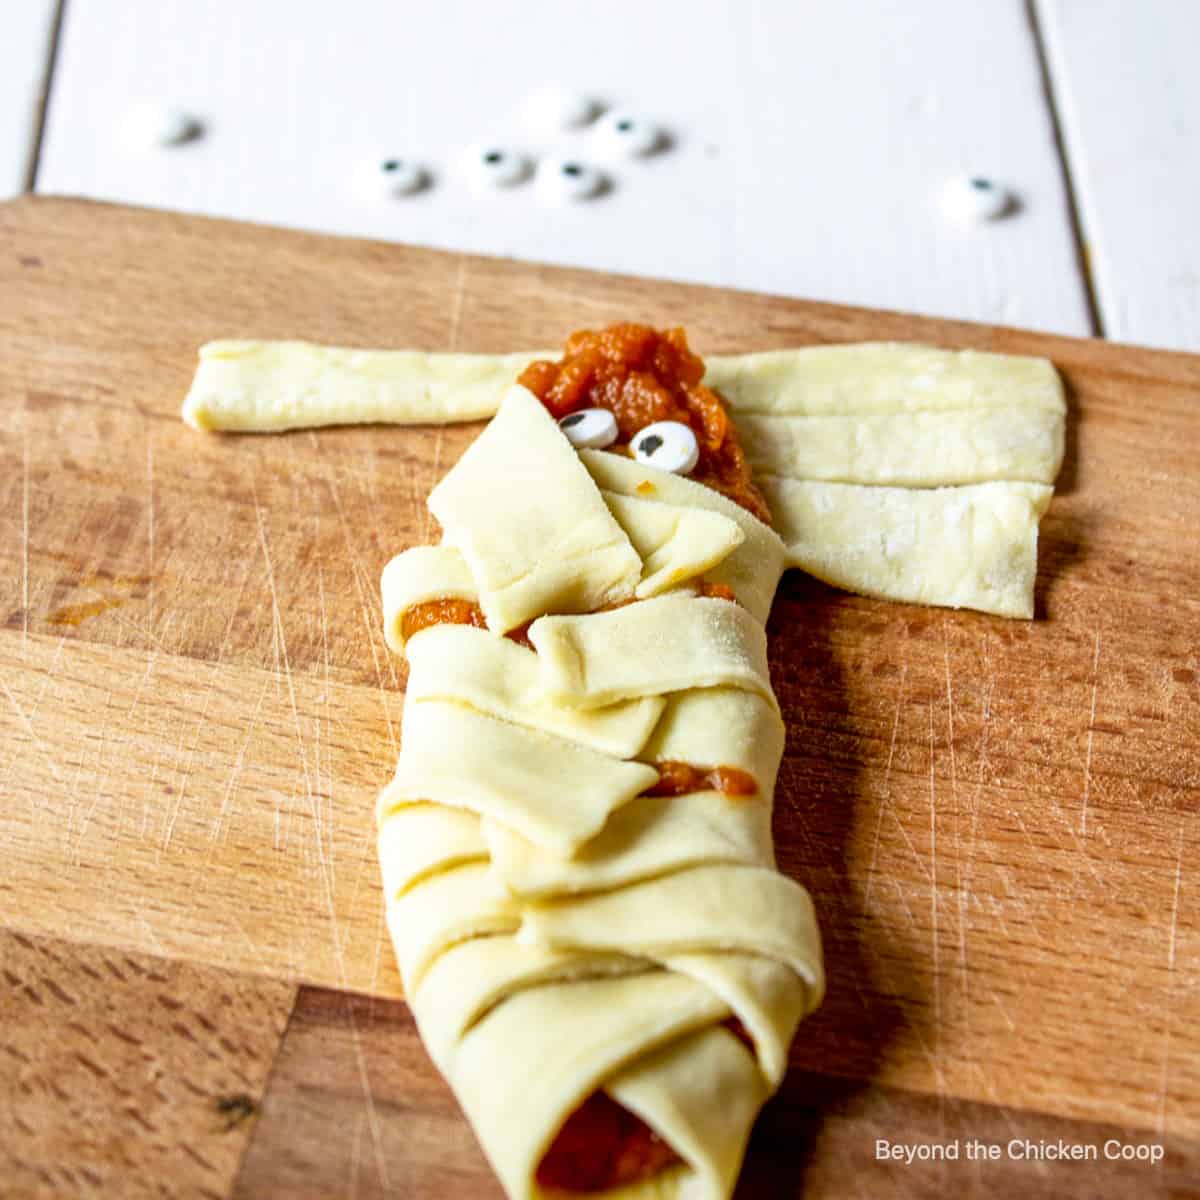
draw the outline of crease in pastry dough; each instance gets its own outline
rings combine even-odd
[[[381,801],[384,809],[404,803],[433,802],[493,817],[554,854],[569,856],[600,831],[612,812],[658,781],[658,772],[648,765],[616,759],[563,739],[487,716],[457,703],[429,700],[406,703],[402,725],[402,745],[396,772]]]
[[[824,978],[816,920],[807,891],[772,868],[733,864],[706,864],[606,892],[524,906],[517,939],[520,943],[546,946],[552,949],[601,952],[622,951],[658,961],[694,952],[727,951],[762,954],[790,967],[812,989],[814,1005],[823,996]]]
[[[586,616],[547,616],[534,621],[528,636],[539,656],[543,691],[557,702],[593,709],[627,699],[697,688],[724,686],[753,690],[774,704],[767,663],[765,630],[743,607],[728,600],[687,595],[669,595]]]
[[[500,1005],[523,990],[555,984],[660,971],[659,965],[622,954],[606,956],[556,951],[518,944],[512,936],[497,935],[460,942],[445,951],[430,964],[420,985],[423,1038],[439,1068],[446,1071],[453,1049],[466,1033]]]
[[[579,461],[578,456],[540,402],[523,387],[509,387],[498,414],[431,493],[427,505],[443,527],[445,541],[460,551],[475,581],[481,606],[490,630],[500,635],[546,612],[586,612],[632,596],[642,574],[642,561]]]
[[[761,800],[731,800],[718,791],[702,791],[680,796],[640,796],[614,812],[601,832],[569,859],[550,854],[496,821],[484,820],[479,831],[490,855],[493,871],[513,894],[527,900],[610,890],[697,865],[721,862],[774,865],[769,806]]]
[[[759,1066],[768,1084],[773,1090],[780,1085],[788,1067],[788,1050],[799,1023],[813,1005],[807,984],[785,965],[760,954],[721,953],[678,955],[665,961],[669,969],[686,974],[703,983],[726,1003],[753,1041]]]
[[[603,494],[610,510],[624,529],[644,563],[642,578],[634,592],[638,599],[649,598],[675,587],[715,567],[745,540],[745,534],[736,522],[720,513],[631,497],[612,492]]]
[[[553,702],[542,692],[539,662],[535,652],[512,641],[469,626],[447,624],[431,626],[410,639],[408,647],[409,678],[406,693],[407,701],[452,700],[466,704],[482,713],[542,731],[617,758],[637,757],[656,727],[667,702],[663,697],[651,696],[587,710]]]
[[[430,803],[391,805],[386,803],[380,816],[377,848],[382,869],[384,894],[388,901],[396,900],[416,884],[433,875],[467,864],[488,861],[490,850],[481,830],[479,817],[471,811]]]
[[[765,623],[780,578],[786,565],[786,548],[777,533],[740,506],[714,490],[682,477],[644,465],[615,454],[594,450],[581,450],[579,457],[595,481],[606,494],[612,493],[716,512],[735,522],[742,531],[745,539],[723,559],[704,572],[708,582],[729,587],[740,604],[760,623]]]

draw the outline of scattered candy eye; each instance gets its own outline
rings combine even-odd
[[[519,183],[526,179],[530,171],[530,164],[527,158],[516,151],[502,146],[486,145],[472,151],[467,159],[474,180],[487,186],[506,187]]]
[[[381,189],[385,195],[401,196],[413,193],[423,188],[428,183],[428,175],[424,168],[407,160],[393,157],[384,159],[378,164],[377,177]]]
[[[984,176],[959,176],[948,180],[943,191],[943,206],[950,215],[959,221],[970,222],[993,220],[1010,213],[1013,206],[1013,195],[1000,184]]]
[[[606,116],[600,127],[605,141],[618,152],[633,156],[647,155],[658,148],[662,139],[662,132],[658,126],[648,120],[628,112],[618,111]]]
[[[531,121],[538,127],[547,131],[573,129],[588,124],[597,114],[599,106],[595,99],[583,93],[574,92],[557,86],[547,86],[534,92],[526,99],[524,107]]]
[[[685,475],[694,470],[699,460],[699,448],[695,434],[690,427],[680,422],[662,421],[646,426],[632,439],[631,448],[635,460],[643,464],[676,474]]]
[[[560,419],[559,426],[572,445],[578,448],[603,449],[613,444],[618,437],[618,426],[614,415],[610,410],[599,408],[588,408],[573,412]]]
[[[539,190],[551,201],[566,200],[571,201],[589,198],[602,191],[607,181],[601,172],[578,159],[569,157],[549,159],[540,164],[538,170]]]
[[[126,122],[126,131],[131,142],[141,146],[169,147],[182,145],[199,138],[204,132],[203,122],[197,117],[179,108],[154,104],[145,104],[136,107],[129,113]]]

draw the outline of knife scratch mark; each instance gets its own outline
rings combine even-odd
[[[454,294],[451,303],[451,314],[448,347],[450,352],[457,351],[466,289],[466,281],[468,270],[468,258],[464,255],[459,255]]]
[[[160,848],[160,854],[168,849],[180,811],[186,797],[200,740],[206,726],[208,711],[220,677],[219,659],[217,663],[209,664],[208,679],[198,718],[195,725],[195,733],[186,759],[179,771],[176,793],[169,807]]]
[[[147,423],[146,464],[147,498],[147,542],[148,564],[146,573],[148,577],[148,624],[152,628],[154,623],[156,603],[155,569],[156,515],[154,477],[153,428]]]
[[[21,722],[24,726],[27,734],[37,750],[41,755],[55,780],[61,784],[63,780],[51,754],[45,744],[34,729],[31,720],[9,688],[3,677],[0,675],[0,685]]]
[[[27,641],[29,624],[29,533],[30,483],[29,474],[30,460],[28,420],[28,412],[23,407],[22,414],[22,580],[23,642]]]
[[[255,494],[255,509],[260,541],[266,568],[268,586],[271,597],[274,626],[281,654],[286,686],[293,717],[297,748],[299,753],[308,805],[312,817],[323,886],[331,923],[335,954],[338,960],[341,983],[345,985],[345,970],[341,944],[341,933],[334,903],[321,814],[315,797],[296,695],[294,677],[291,668],[275,578],[262,511]]]
[[[353,1009],[353,1001],[347,996],[346,1009],[349,1026],[352,1036],[360,1082],[366,1106],[368,1125],[371,1135],[378,1176],[385,1192],[390,1191],[390,1181],[383,1149],[381,1126],[370,1081],[356,1018]]]
[[[213,661],[209,664],[209,680],[202,703],[191,748],[186,762],[180,771],[175,799],[168,812],[160,853],[168,848],[178,816],[185,798],[199,741],[206,724],[208,711],[220,674],[218,668],[222,665],[225,652],[231,639],[237,612],[237,605],[243,593],[250,568],[247,562],[240,589],[220,644],[217,648]],[[261,511],[258,504],[256,490],[252,481],[255,505],[261,528]],[[180,744],[181,749],[183,737],[181,733]]]
[[[1169,975],[1167,1016],[1163,1039],[1163,1053],[1159,1087],[1159,1105],[1157,1129],[1160,1137],[1165,1133],[1172,1028],[1175,973],[1176,942],[1181,884],[1184,824],[1181,818],[1177,834],[1177,856],[1168,942],[1167,967]]]
[[[382,620],[372,621],[371,609],[363,579],[365,572],[346,519],[339,490],[327,464],[323,464],[331,495],[350,562],[351,572],[359,599],[360,610],[367,633],[367,644],[371,655],[377,687],[381,693],[385,692],[382,670],[376,640],[376,628],[382,626]],[[399,744],[385,697],[381,697],[385,721],[394,753],[399,754]],[[390,654],[386,660],[394,686],[399,687]]]
[[[1087,737],[1083,793],[1081,807],[1081,832],[1085,837],[1087,833],[1087,819],[1091,778],[1091,769],[1098,688],[1098,666],[1101,644],[1101,631],[1097,630],[1095,636],[1092,675],[1091,707]]]
[[[929,803],[930,825],[930,869],[931,937],[933,980],[933,1025],[934,1047],[936,1054],[941,1024],[941,989],[938,914],[937,848],[936,790],[934,749],[935,743],[933,705],[929,704],[927,708],[929,735]]]
[[[54,655],[49,666],[42,674],[42,681],[41,686],[28,713],[28,720],[30,724],[35,719],[49,684],[53,680],[66,638],[64,633],[59,638]],[[2,779],[7,781],[16,764],[19,747],[15,745],[6,763]],[[43,808],[47,802],[43,800]]]
[[[243,767],[247,748],[252,737],[256,733],[264,699],[272,681],[267,677],[264,682],[254,710],[246,726],[246,731],[225,787],[220,807],[210,833],[210,841],[209,860],[211,861],[213,847],[219,839],[232,795],[235,783]]]
[[[350,1200],[357,1200],[359,1193],[359,1178],[361,1170],[362,1154],[362,1140],[363,1128],[366,1121],[366,1114],[360,1114],[354,1125],[354,1133],[351,1144],[350,1165],[350,1183],[351,1187]]]
[[[332,767],[327,768],[328,794],[322,787],[322,712],[318,710],[315,717],[316,736],[314,753],[318,800],[325,799],[326,827],[330,832],[329,871],[332,889],[336,890],[336,865],[334,833],[336,829]],[[318,589],[320,616],[324,690],[322,696],[325,706],[324,712],[330,712],[330,692],[331,686],[328,629],[328,622],[322,566],[318,561]]]
[[[890,777],[898,736],[899,723],[904,700],[907,662],[902,665],[898,688],[898,693],[888,754],[883,781],[883,795],[880,801],[867,871],[867,883],[864,891],[863,906],[864,913],[868,908],[873,887],[883,818],[890,802]]]

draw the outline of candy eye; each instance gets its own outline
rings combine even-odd
[[[380,189],[384,195],[397,196],[410,194],[419,190],[425,186],[428,180],[427,172],[419,165],[404,159],[394,157],[383,159],[378,165],[377,177]]]
[[[603,449],[613,444],[618,437],[618,426],[613,413],[608,410],[600,408],[588,408],[571,413],[560,419],[559,426],[572,445],[578,448]]]
[[[605,142],[621,153],[634,156],[647,155],[659,147],[663,133],[657,125],[632,113],[617,111],[606,116],[601,126]]]
[[[474,150],[469,156],[468,163],[475,181],[487,186],[508,187],[523,181],[529,174],[530,164],[524,156],[513,150],[501,146],[487,145]]]
[[[944,206],[951,216],[961,221],[972,222],[992,220],[1008,214],[1013,206],[1013,194],[995,181],[983,176],[962,176],[950,179],[945,186],[943,197]]]
[[[635,460],[643,464],[676,474],[687,475],[695,468],[699,460],[699,448],[695,434],[689,426],[677,421],[662,421],[646,426],[632,439],[631,448]]]
[[[546,198],[552,201],[564,200],[571,201],[587,199],[596,195],[604,188],[606,181],[601,172],[575,158],[558,158],[545,161],[538,167],[538,181],[540,190]]]

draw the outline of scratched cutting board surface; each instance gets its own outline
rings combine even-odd
[[[271,437],[198,435],[177,417],[201,342],[223,336],[298,338],[353,345],[498,351],[557,343],[572,329],[624,318],[685,325],[700,353],[892,338],[1051,356],[1070,386],[1068,458],[1043,529],[1034,623],[851,598],[793,572],[783,579],[770,623],[772,674],[789,727],[775,810],[780,866],[812,890],[824,931],[830,986],[824,1007],[800,1029],[786,1086],[759,1121],[740,1196],[1190,1194],[1200,1193],[1200,564],[1200,358],[968,325],[274,230],[67,200],[27,199],[0,208],[0,1153],[7,1196],[498,1196],[498,1191],[448,1091],[421,1052],[385,939],[373,840],[373,798],[395,762],[404,673],[382,640],[377,578],[389,556],[435,534],[422,500],[478,429],[354,428]],[[1096,1162],[965,1161],[965,1139],[1094,1145]],[[903,1164],[876,1159],[876,1141],[960,1145],[961,1160]],[[1107,1140],[1165,1147],[1160,1164],[1103,1160]]]

